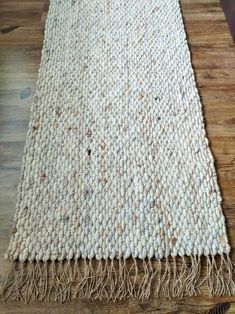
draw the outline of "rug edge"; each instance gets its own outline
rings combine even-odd
[[[235,294],[235,285],[234,278],[235,268],[233,263],[228,254],[214,256],[208,255],[209,256],[169,257],[161,260],[153,259],[137,259],[133,258],[125,259],[105,259],[107,260],[86,259],[59,261],[50,261],[46,262],[38,261],[28,261],[22,262],[16,261],[12,261],[11,269],[7,277],[3,288],[2,299],[4,301],[10,300],[27,302],[34,301],[57,301],[61,303],[68,302],[74,299],[85,300],[100,300],[115,301],[131,298],[143,301],[147,299],[152,295],[158,298],[161,293],[166,299],[181,298],[185,296],[195,296],[200,294],[202,285],[205,285],[209,297],[225,295],[231,296]],[[204,272],[202,266],[205,266]]]

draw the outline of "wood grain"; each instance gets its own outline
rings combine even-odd
[[[3,259],[9,241],[12,217],[15,210],[16,193],[23,150],[30,113],[30,108],[35,88],[42,44],[44,27],[49,0],[1,0],[0,5],[1,18],[0,23],[0,275],[0,280],[9,267],[9,263]],[[224,15],[219,0],[181,0],[182,10],[198,86],[202,101],[207,131],[215,161],[223,196],[223,207],[228,229],[229,238],[232,246],[232,256],[235,261],[235,47]],[[152,299],[143,303],[133,300],[129,300],[117,303],[107,302],[73,302],[68,304],[46,303],[31,303],[27,305],[11,302],[0,304],[0,313],[85,313],[121,313],[192,313],[208,313],[217,303],[231,302],[231,306],[227,313],[235,313],[235,297],[220,297],[210,300],[207,296],[203,295],[198,297],[185,298],[181,300]]]

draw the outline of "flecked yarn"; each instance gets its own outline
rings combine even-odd
[[[230,251],[221,206],[221,198],[212,155],[209,148],[204,126],[200,100],[196,86],[178,0],[51,0],[47,21],[40,69],[25,149],[12,237],[7,254],[8,258],[13,261],[13,279],[6,285],[5,298],[12,294],[18,299],[28,300],[33,296],[35,300],[47,299],[53,290],[59,301],[66,301],[73,297],[120,299],[127,297],[143,299],[150,296],[152,280],[159,280],[158,287],[168,297],[197,294],[201,272],[201,257],[207,260],[207,271],[203,278],[207,284],[210,294],[234,294],[233,265],[228,255]]]

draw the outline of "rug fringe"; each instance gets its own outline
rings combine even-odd
[[[152,293],[158,297],[162,293],[167,299],[178,298],[200,294],[202,286],[206,286],[210,297],[224,295],[235,295],[234,270],[234,265],[228,255],[220,255],[215,257],[213,256],[202,257],[198,256],[184,257],[171,257],[162,260],[148,259],[134,259],[134,258],[114,260],[110,259],[104,260],[85,260],[66,261],[60,262],[56,261],[44,262],[22,262],[16,261],[12,262],[12,268],[4,285],[3,293],[2,297],[4,301],[11,299],[27,303],[31,300],[36,301],[47,301],[54,300],[62,303],[70,301],[73,299],[93,300],[97,299],[102,300],[110,300],[114,301],[129,298],[144,300],[149,298]],[[202,267],[203,264],[202,260],[206,261],[205,267]]]

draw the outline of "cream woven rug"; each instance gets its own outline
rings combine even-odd
[[[18,300],[43,300],[54,299],[64,302],[72,298],[101,299],[148,298],[151,293],[156,296],[163,293],[167,297],[180,297],[199,293],[201,284],[206,284],[210,296],[234,293],[233,265],[229,257],[229,247],[221,205],[221,197],[213,161],[204,127],[200,101],[193,72],[178,0],[51,0],[46,26],[44,45],[36,93],[34,100],[22,167],[13,232],[7,255],[12,262],[12,270],[5,287],[4,298],[12,297]]]

